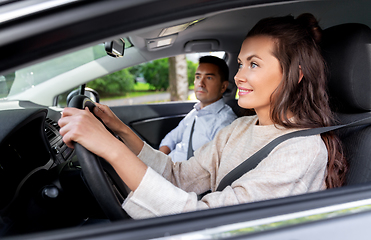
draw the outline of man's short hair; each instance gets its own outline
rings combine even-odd
[[[227,81],[228,81],[229,75],[229,69],[225,61],[222,59],[218,57],[214,56],[204,56],[199,58],[199,64],[204,63],[208,63],[213,64],[217,66],[219,70],[219,74],[222,82]]]

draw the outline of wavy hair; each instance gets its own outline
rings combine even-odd
[[[293,16],[278,17],[262,19],[247,34],[246,38],[259,35],[263,35],[272,38],[275,43],[273,54],[279,60],[283,74],[282,80],[277,88],[271,96],[271,108],[270,117],[274,123],[289,128],[311,128],[331,126],[336,122],[333,114],[330,108],[326,82],[327,82],[326,65],[321,53],[319,45],[321,40],[322,32],[315,17],[311,14],[307,13],[301,15],[295,19]],[[320,134],[328,150],[328,158],[326,184],[327,188],[341,187],[344,183],[347,166],[339,138],[332,132]],[[289,120],[287,115],[291,112],[295,117],[293,122]],[[304,77],[299,82],[300,74],[300,69]]]

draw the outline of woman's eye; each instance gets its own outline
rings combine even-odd
[[[258,66],[256,63],[252,62],[251,64],[250,62],[250,67],[253,68],[259,67]]]
[[[242,64],[240,63],[238,63],[238,69],[242,68]]]

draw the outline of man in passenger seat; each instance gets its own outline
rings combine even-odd
[[[228,81],[229,71],[228,67],[224,60],[214,56],[204,56],[199,59],[199,65],[196,71],[194,83],[196,98],[200,101],[194,105],[194,109],[188,113],[186,117],[181,121],[177,127],[167,134],[160,144],[159,150],[170,155],[174,162],[179,162],[187,160],[192,157],[194,151],[206,143],[212,140],[218,131],[228,125],[236,119],[236,116],[231,108],[225,104],[222,98],[223,94],[227,88],[229,83]]]

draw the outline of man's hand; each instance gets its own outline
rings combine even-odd
[[[161,146],[159,149],[159,151],[160,151],[168,155],[171,151],[169,147],[165,146]]]

